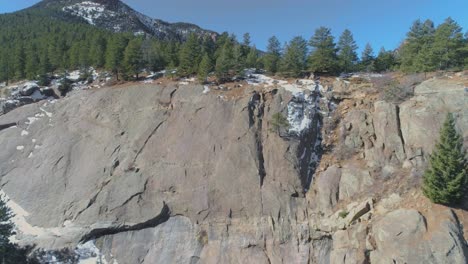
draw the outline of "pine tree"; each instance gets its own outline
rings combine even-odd
[[[250,53],[251,49],[251,37],[249,33],[245,33],[243,36],[243,39],[241,47],[242,55],[244,63],[245,62],[249,53]]]
[[[2,256],[6,255],[7,251],[10,247],[10,243],[9,239],[13,234],[13,229],[14,227],[11,221],[11,219],[13,215],[11,211],[7,206],[5,202],[5,197],[1,196],[0,197],[0,256]]]
[[[436,64],[437,68],[440,70],[448,69],[454,67],[461,66],[463,63],[461,55],[461,51],[463,47],[463,36],[461,27],[452,19],[449,17],[440,25],[436,28],[434,35],[434,39],[433,52],[435,56]]]
[[[400,58],[401,70],[405,72],[419,72],[427,70],[430,70],[431,65],[433,65],[432,51],[432,47],[434,40],[434,24],[430,19],[423,22],[416,20],[411,27],[409,32],[407,34],[407,38],[401,47],[399,52]]]
[[[349,72],[353,71],[358,60],[358,57],[356,51],[358,47],[356,43],[350,30],[346,29],[342,34],[338,42],[338,58],[341,70],[345,72]]]
[[[249,68],[257,68],[258,66],[258,52],[255,46],[253,46],[250,50],[248,54],[247,53],[246,63],[246,67]]]
[[[116,75],[117,81],[119,78],[119,73],[122,69],[122,63],[125,49],[127,45],[127,39],[120,35],[116,35],[110,40],[106,53],[106,69],[111,71],[112,73]]]
[[[222,82],[227,80],[232,74],[231,74],[235,64],[233,50],[233,41],[231,40],[227,40],[229,41],[226,41],[223,47],[219,56],[216,61],[215,71],[217,79]]]
[[[93,38],[92,42],[89,53],[90,53],[90,58],[92,63],[96,68],[100,68],[104,67],[105,63],[106,40],[101,34],[100,34],[98,34]]]
[[[11,61],[9,54],[5,51],[0,51],[0,81],[5,81],[7,85],[12,78],[12,68],[13,68],[10,61]]]
[[[452,114],[449,113],[446,120],[443,125],[440,132],[440,139],[433,152],[430,158],[430,162],[429,167],[426,171],[423,178],[423,192],[432,202],[447,205],[453,205],[459,203],[466,194],[468,181],[468,163],[466,159],[466,153],[463,149],[463,143],[462,138],[457,132],[455,128],[455,120]]]
[[[28,48],[26,56],[25,68],[26,76],[27,78],[31,79],[35,78],[38,73],[38,68],[39,62],[37,46],[35,44],[31,44]]]
[[[272,74],[275,74],[279,69],[279,64],[281,57],[281,45],[278,39],[274,36],[273,35],[268,41],[267,53],[264,58],[264,64],[266,71]]]
[[[15,79],[23,79],[26,77],[25,70],[25,66],[26,56],[24,47],[22,43],[21,43],[15,47],[14,56],[13,62],[14,66],[14,75]]]
[[[314,72],[335,73],[338,71],[338,62],[336,45],[330,29],[325,27],[321,27],[316,30],[314,35],[309,42],[309,44],[312,48],[312,52],[309,58],[309,65],[310,71]]]
[[[361,69],[367,72],[371,72],[374,71],[374,65],[375,59],[373,50],[370,44],[368,43],[367,43],[364,50],[363,50],[361,58]]]
[[[303,72],[306,68],[307,58],[307,42],[303,37],[298,36],[293,38],[287,45],[284,50],[284,55],[281,62],[281,71],[282,75],[290,77],[300,77]]]
[[[396,63],[396,60],[394,55],[392,51],[387,51],[382,47],[376,59],[375,60],[375,71],[380,72],[384,72],[392,69]]]
[[[234,63],[233,68],[234,74],[237,74],[242,72],[245,67],[245,61],[246,57],[244,54],[244,49],[242,45],[240,44],[235,44],[234,46],[233,55]]]
[[[182,46],[179,54],[180,62],[178,70],[178,75],[183,76],[187,76],[198,72],[198,66],[200,62],[201,58],[200,56],[201,48],[198,37],[195,33],[191,33],[187,40]]]
[[[198,73],[198,79],[202,82],[206,82],[208,75],[212,72],[213,68],[213,62],[208,53],[205,53],[200,63]]]
[[[0,259],[1,263],[33,263],[33,261],[27,259],[27,250],[19,248],[14,244],[10,242],[10,238],[14,233],[14,225],[11,220],[13,214],[9,208],[6,203],[6,198],[0,195]]]
[[[127,47],[125,48],[124,55],[123,66],[125,70],[125,74],[127,78],[131,76],[136,76],[136,79],[138,79],[139,73],[141,71],[143,64],[142,58],[141,43],[141,39],[134,39],[129,41]]]

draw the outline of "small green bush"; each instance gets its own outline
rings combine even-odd
[[[339,217],[344,218],[346,218],[349,213],[350,212],[345,211],[341,211],[339,214]]]
[[[290,125],[286,117],[285,117],[280,113],[278,112],[273,115],[270,123],[272,127],[272,129],[270,130],[278,132],[282,128],[287,129],[291,126]]]

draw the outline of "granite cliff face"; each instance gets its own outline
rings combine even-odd
[[[36,245],[37,252],[45,250],[41,257],[45,261],[66,251],[75,254],[87,245],[109,263],[465,263],[468,255],[464,226],[465,210],[432,205],[418,191],[418,182],[446,112],[454,112],[466,142],[468,138],[467,104],[463,81],[433,79],[416,86],[414,97],[398,105],[367,97],[358,86],[342,81],[326,84],[310,82],[292,84],[278,83],[262,86],[248,85],[233,91],[208,91],[205,86],[171,83],[165,85],[141,84],[75,92],[63,99],[20,107],[0,117],[0,173],[2,190],[9,198],[19,232],[15,239],[22,245]],[[292,127],[275,127],[273,116],[278,113],[286,117]],[[335,127],[329,128],[330,120],[335,120]],[[344,89],[350,95],[342,96]]]

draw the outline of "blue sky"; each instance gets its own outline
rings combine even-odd
[[[399,45],[414,20],[419,19],[431,19],[437,24],[441,23],[446,17],[450,16],[462,26],[465,33],[468,29],[468,0],[351,0],[329,0],[325,1],[311,0],[199,0],[166,0],[162,1],[148,0],[122,0],[127,4],[144,14],[171,22],[190,22],[219,32],[228,31],[241,37],[243,33],[247,32],[251,34],[253,43],[259,48],[264,49],[270,36],[275,35],[283,42],[290,40],[294,36],[301,35],[308,39],[313,35],[315,29],[320,26],[326,26],[331,28],[334,35],[338,37],[345,28],[349,28],[353,33],[356,40],[361,50],[369,41],[376,52],[383,46],[387,49],[394,49]],[[27,7],[39,1],[36,0],[0,0],[0,13],[10,12]]]

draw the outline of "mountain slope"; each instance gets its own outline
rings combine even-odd
[[[136,11],[119,0],[95,0],[91,1],[73,0],[45,0],[26,10],[35,9],[39,9],[52,10],[56,11],[80,18],[85,22],[94,26],[115,32],[132,32],[135,34],[148,34],[160,39],[169,40],[175,40],[182,41],[186,39],[192,32],[202,36],[214,36],[218,34],[212,31],[203,29],[193,24],[185,23],[169,23],[158,19],[154,19]]]

